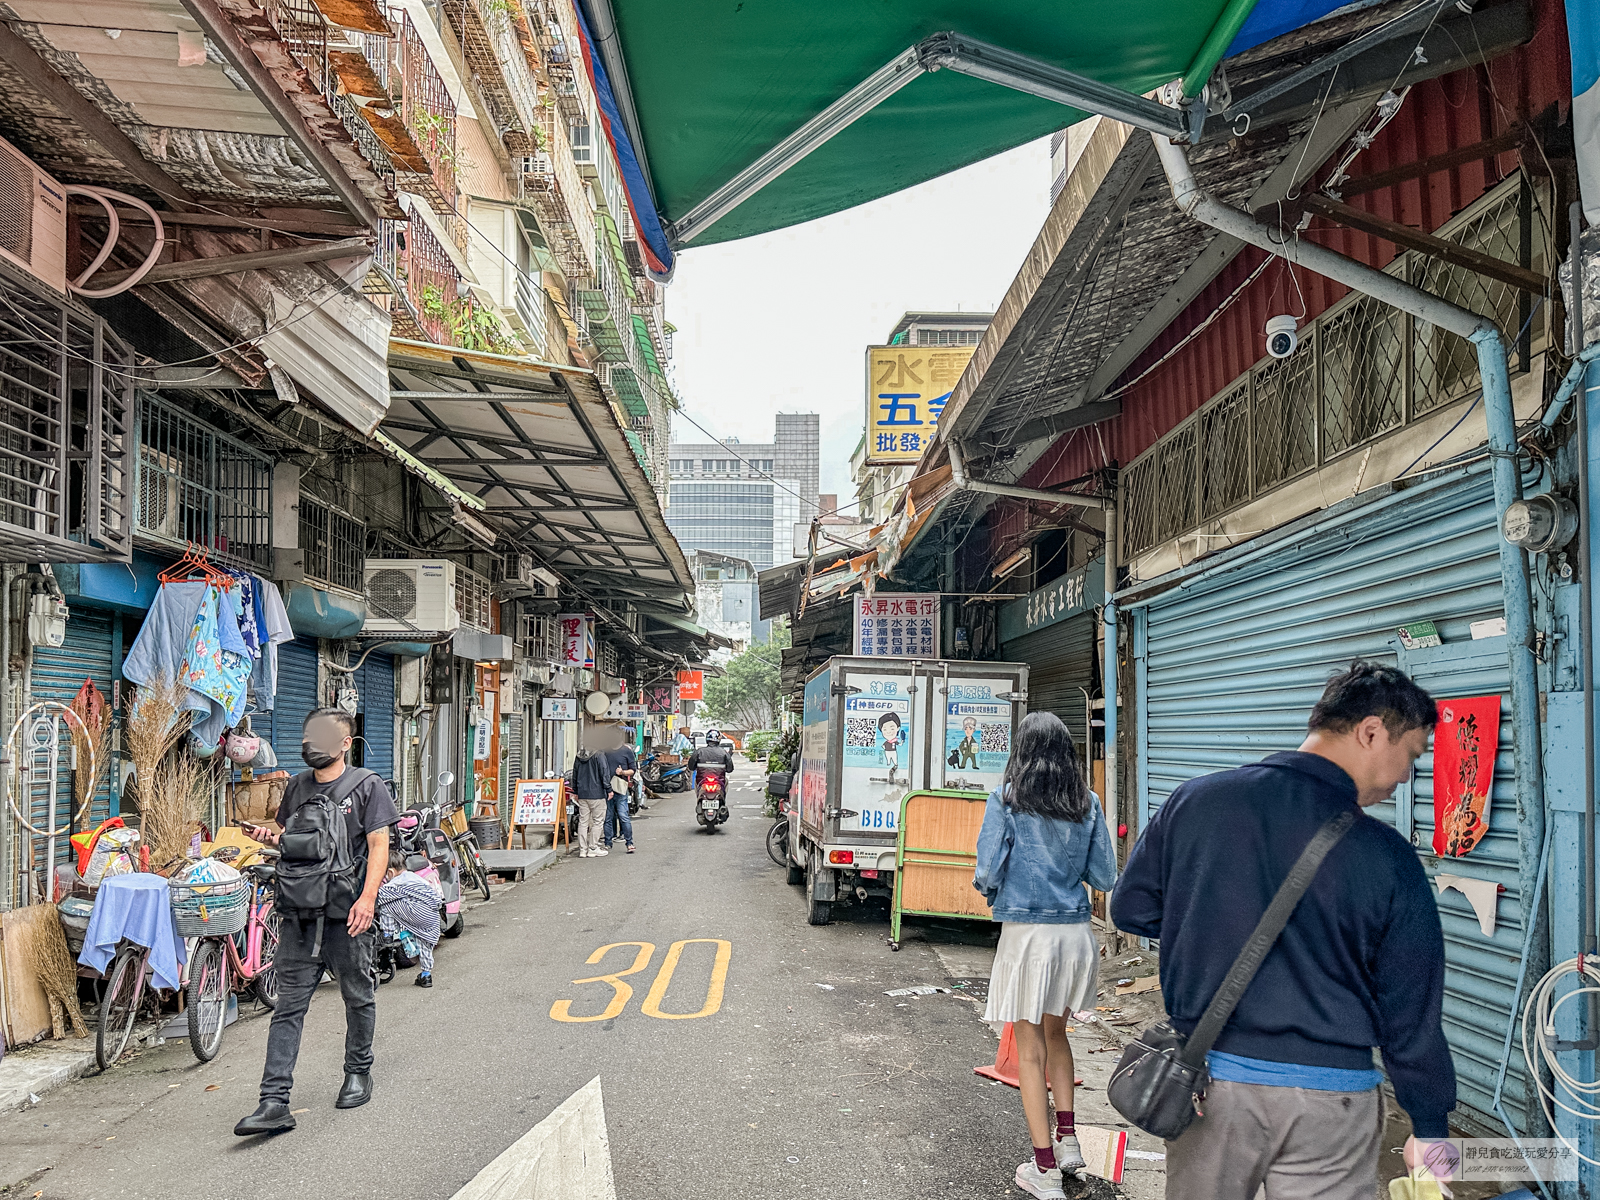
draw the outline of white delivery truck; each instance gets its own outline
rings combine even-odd
[[[992,790],[999,782],[1010,754],[1014,730],[1026,712],[1028,667],[1024,664],[836,655],[817,669],[806,682],[797,785],[790,791],[789,883],[805,883],[810,924],[829,924],[834,903],[892,895],[901,800],[911,790]]]

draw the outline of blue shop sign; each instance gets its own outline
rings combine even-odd
[[[1083,567],[1071,571],[1028,595],[1009,602],[1001,607],[999,615],[999,636],[1001,642],[1007,642],[1098,608],[1102,602],[1104,574],[1102,560],[1096,560]]]

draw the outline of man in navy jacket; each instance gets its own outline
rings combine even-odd
[[[1199,1118],[1167,1148],[1168,1200],[1251,1200],[1264,1181],[1273,1200],[1369,1200],[1375,1193],[1381,1111],[1372,1051],[1376,1047],[1418,1139],[1448,1137],[1446,1115],[1455,1105],[1455,1075],[1441,1026],[1444,948],[1436,902],[1415,851],[1392,826],[1364,815],[1332,850],[1216,1042],[1208,1063],[1212,1081]],[[1323,824],[1337,813],[1385,801],[1427,749],[1437,710],[1429,695],[1399,670],[1358,661],[1331,680],[1309,719],[1309,733],[1297,752],[1271,754],[1259,764],[1191,779],[1162,804],[1130,856],[1111,898],[1111,920],[1124,932],[1160,939],[1162,993],[1172,1026],[1190,1033],[1298,856]]]

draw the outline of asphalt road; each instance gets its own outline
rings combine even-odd
[[[255,1105],[268,1021],[245,1019],[230,1028],[218,1059],[201,1066],[181,1039],[132,1057],[107,1073],[53,1091],[31,1110],[0,1115],[0,1195],[70,1200],[319,1197],[447,1197],[592,1078],[600,1077],[618,1196],[623,1200],[729,1200],[752,1197],[993,1197],[1016,1193],[1010,1174],[1028,1151],[1016,1093],[975,1078],[971,1067],[993,1059],[996,1044],[973,997],[956,994],[890,998],[888,989],[951,981],[931,944],[909,938],[900,954],[888,951],[885,908],[844,909],[832,927],[807,927],[802,898],[765,855],[759,769],[742,762],[734,777],[733,819],[713,836],[696,830],[686,795],[664,798],[636,822],[637,854],[561,862],[471,911],[463,938],[441,944],[432,991],[410,987],[411,971],[380,990],[374,1101],[346,1113],[331,1106],[341,1078],[342,1010],[335,987],[324,984],[308,1019],[293,1101],[300,1128],[274,1139],[237,1139],[230,1128]],[[572,982],[629,969],[625,1004],[609,984]],[[724,992],[714,1007],[718,940],[728,943]],[[610,951],[598,966],[586,962],[600,947],[629,942]],[[681,940],[677,966],[667,979],[664,963]]]

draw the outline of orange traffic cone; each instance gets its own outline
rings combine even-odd
[[[974,1067],[974,1072],[981,1076],[992,1079],[1014,1088],[1019,1088],[1018,1059],[1013,1024],[1007,1021],[1002,1033],[994,1065]],[[1083,1082],[1082,1078],[1075,1078],[1074,1086],[1082,1086]]]

